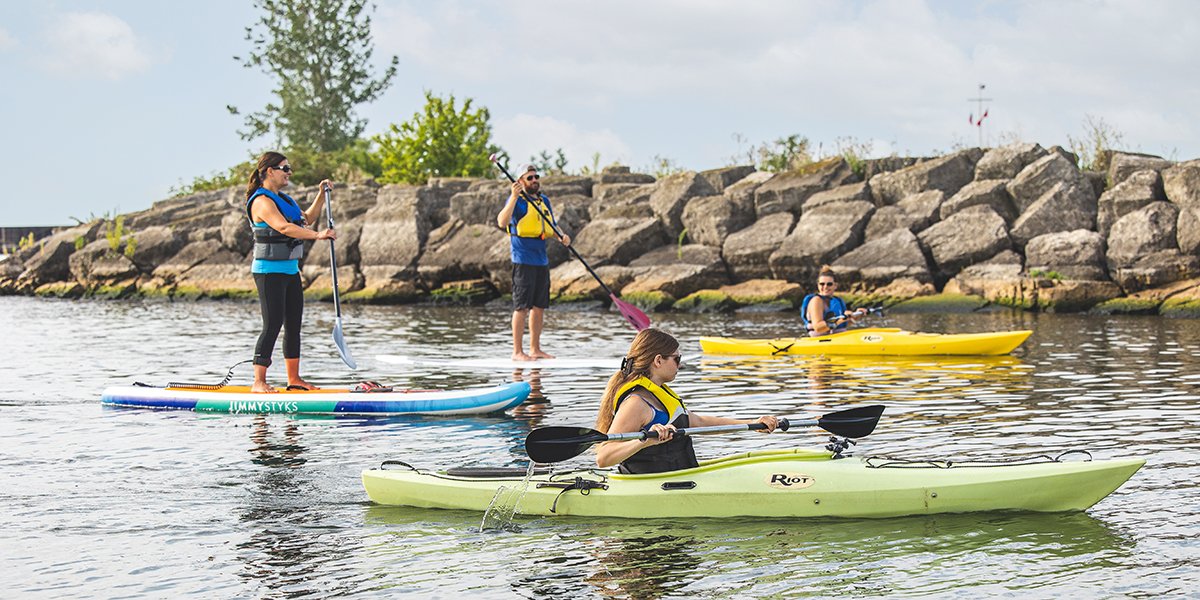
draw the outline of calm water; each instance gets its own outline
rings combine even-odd
[[[748,520],[640,521],[518,518],[519,532],[478,532],[479,514],[372,506],[361,487],[359,472],[392,458],[422,466],[523,465],[521,439],[542,423],[590,425],[608,373],[545,372],[535,382],[544,397],[507,415],[465,418],[336,419],[210,415],[101,408],[98,395],[105,385],[176,380],[219,381],[230,365],[251,355],[259,317],[255,303],[75,302],[0,297],[0,326],[6,349],[0,384],[0,565],[7,597],[258,597],[393,596],[584,597],[915,595],[1116,596],[1196,595],[1200,580],[1200,321],[1153,318],[1034,315],[1008,312],[968,315],[890,315],[877,323],[927,331],[980,331],[1033,327],[1035,335],[1011,357],[913,361],[848,359],[690,360],[675,385],[699,412],[809,416],[850,405],[882,402],[889,407],[879,428],[857,452],[918,457],[1030,456],[1080,447],[1102,457],[1143,455],[1149,462],[1129,483],[1084,515],[987,514],[862,521]],[[513,373],[400,370],[370,360],[382,352],[455,359],[506,355],[508,313],[502,308],[348,307],[345,335],[367,378],[417,388],[501,382]],[[556,310],[548,317],[547,349],[562,356],[620,356],[632,337],[616,314]],[[684,354],[697,354],[700,334],[772,336],[796,324],[789,315],[654,316],[684,342]],[[305,372],[317,384],[349,381],[331,343],[331,305],[310,305],[305,326]],[[825,443],[815,430],[789,434],[708,436],[696,443],[700,455]]]

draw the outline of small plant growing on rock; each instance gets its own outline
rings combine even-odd
[[[1056,271],[1050,270],[1032,269],[1029,273],[1029,278],[1043,278],[1055,281],[1059,281],[1064,279],[1063,275]]]
[[[1084,133],[1082,138],[1078,138],[1068,135],[1068,144],[1071,150],[1078,157],[1080,170],[1097,171],[1104,170],[1107,166],[1107,158],[1115,148],[1125,145],[1123,133],[1101,118],[1087,113],[1084,120]]]
[[[73,242],[74,249],[77,251],[82,249],[86,244],[87,242],[85,237],[81,235],[76,237]]]
[[[136,241],[133,237],[133,233],[124,227],[124,215],[115,218],[110,224],[106,226],[105,237],[108,243],[110,256],[115,256],[120,252],[122,244],[126,244],[124,252],[125,256],[131,258],[136,248]]]

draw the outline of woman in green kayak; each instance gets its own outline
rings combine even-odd
[[[681,362],[678,342],[674,337],[660,330],[649,328],[638,333],[622,363],[621,369],[610,378],[599,411],[595,428],[604,433],[627,433],[652,430],[658,437],[644,440],[610,441],[597,448],[597,465],[602,468],[618,465],[622,473],[654,473],[684,469],[698,466],[690,436],[673,436],[677,428],[738,424],[763,423],[766,427],[764,434],[773,431],[778,423],[775,416],[764,416],[757,419],[740,419],[700,415],[687,409],[682,399],[665,384],[675,378]]]

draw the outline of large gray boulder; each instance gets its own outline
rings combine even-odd
[[[1029,271],[1057,272],[1067,279],[1104,281],[1108,279],[1105,255],[1105,241],[1103,236],[1097,232],[1084,229],[1052,233],[1033,238],[1026,246],[1026,256],[1025,263]]]
[[[448,205],[448,214],[449,220],[459,220],[464,223],[476,225],[491,224],[495,227],[497,216],[502,209],[507,198],[506,194],[497,194],[489,190],[483,191],[468,191],[455,194],[450,198]]]
[[[1108,236],[1107,262],[1110,269],[1134,266],[1141,257],[1158,252],[1178,250],[1176,235],[1178,208],[1170,203],[1161,201],[1152,203],[1117,220]]]
[[[1133,263],[1127,266],[1114,268],[1110,266],[1110,277],[1128,294],[1151,288],[1159,287],[1175,282],[1193,278],[1200,274],[1200,259],[1193,255],[1182,255],[1176,250],[1163,250],[1138,257]]]
[[[510,237],[493,226],[478,224],[468,224],[457,218],[430,233],[426,248],[418,260],[417,271],[424,286],[429,289],[436,289],[446,282],[482,278],[491,278],[494,274],[511,270]]]
[[[571,261],[559,265],[551,269],[550,276],[551,293],[556,299],[577,300],[584,299],[607,300],[608,294],[580,261]],[[635,269],[620,265],[605,265],[594,268],[595,273],[613,293],[620,294],[624,287],[634,280]]]
[[[657,248],[630,262],[629,267],[634,269],[634,281],[624,288],[623,292],[640,292],[661,291],[677,299],[700,289],[714,288],[728,283],[728,273],[717,249],[697,244],[681,246],[668,245]]]
[[[377,203],[365,213],[359,245],[362,271],[367,276],[367,266],[397,266],[404,274],[415,270],[415,265],[431,229],[431,214],[437,207],[439,197],[424,187],[389,185],[379,190]],[[369,274],[367,287],[373,287]]]
[[[1007,191],[1007,180],[997,179],[987,179],[974,181],[966,185],[941,205],[939,209],[940,218],[944,219],[969,207],[982,205],[990,207],[1010,224],[1016,219],[1017,213],[1011,197]]]
[[[850,251],[861,243],[867,222],[876,209],[872,203],[864,201],[853,201],[843,203],[827,204],[804,213],[793,231],[770,256],[769,263],[773,277],[801,283],[814,280],[821,266]]]
[[[723,246],[722,253],[734,277],[739,280],[746,280],[771,277],[768,261],[772,253],[777,250],[792,229],[795,219],[791,213],[782,212],[768,215],[760,218],[750,226],[728,236]]]
[[[1183,253],[1189,255],[1200,255],[1200,206],[1185,206],[1179,208],[1176,232],[1179,249]]]
[[[1061,184],[1078,184],[1082,177],[1076,164],[1058,152],[1052,152],[1028,165],[1008,185],[1008,191],[1016,206],[1018,214],[1024,213],[1028,207],[1041,198],[1052,188]]]
[[[249,221],[244,212],[231,210],[223,217],[219,228],[221,245],[230,250],[244,255],[249,253],[253,246],[253,235]]]
[[[108,240],[102,238],[94,241],[74,252],[68,257],[68,262],[71,278],[85,285],[93,285],[101,283],[108,283],[137,276],[139,272],[136,266],[121,253],[122,247],[113,250]]]
[[[875,176],[879,174],[898,171],[907,168],[924,161],[932,160],[931,158],[923,157],[911,157],[890,156],[879,158],[862,160],[860,166],[861,180],[869,181]]]
[[[1108,170],[1108,183],[1110,187],[1119,185],[1136,172],[1148,170],[1158,173],[1171,167],[1174,163],[1160,157],[1149,155],[1118,153],[1111,157]]]
[[[689,201],[682,215],[682,222],[687,232],[687,239],[703,244],[720,248],[729,234],[747,227],[754,221],[753,205],[744,199],[740,202],[723,195],[717,195],[698,198]]]
[[[551,175],[541,179],[540,192],[549,197],[553,202],[555,198],[567,195],[577,195],[591,197],[593,193],[594,183],[593,178],[585,176]]]
[[[1011,179],[1017,176],[1025,167],[1048,154],[1046,150],[1036,143],[1017,143],[988,150],[975,166],[975,180],[986,180]]]
[[[178,280],[189,270],[203,261],[214,253],[214,245],[208,241],[193,241],[182,247],[179,251],[156,266],[152,272],[153,276],[167,282],[173,282]],[[250,260],[245,253],[239,253],[218,246],[220,251],[246,258],[246,264],[250,264]]]
[[[865,237],[868,241],[878,239],[898,228],[903,228],[915,233],[925,229],[938,219],[939,210],[944,200],[944,193],[937,189],[910,195],[896,204],[879,208],[871,218],[866,230]]]
[[[825,204],[858,200],[872,201],[868,183],[864,181],[842,185],[831,189],[818,192],[809,197],[803,204],[803,210],[809,210]]]
[[[156,226],[173,226],[191,229],[219,226],[224,217],[231,208],[245,212],[245,195],[243,187],[231,187],[218,190],[202,192],[155,202],[151,208],[125,215],[125,225],[133,231]],[[301,207],[308,207],[308,202],[298,190],[284,190],[300,203]]]
[[[974,178],[975,165],[982,155],[983,151],[977,148],[973,148],[919,163],[898,171],[876,175],[870,179],[870,190],[877,204],[881,206],[895,204],[907,196],[924,191],[939,190],[951,196]]]
[[[1018,248],[1022,248],[1033,238],[1049,233],[1082,229],[1094,230],[1096,225],[1097,201],[1092,189],[1077,179],[1069,183],[1064,182],[1054,185],[1032,204],[1028,205],[1012,226],[1010,233],[1013,241]]]
[[[1011,248],[1011,242],[1004,219],[988,206],[981,205],[969,208],[957,213],[919,233],[918,238],[933,261],[935,278],[943,281],[955,275],[964,267],[982,261]]]
[[[654,214],[661,222],[668,236],[677,237],[684,227],[681,218],[685,204],[692,198],[714,195],[716,193],[706,179],[691,171],[671,175],[658,181],[649,201]]]
[[[650,184],[620,183],[614,183],[610,184],[597,184],[593,186],[592,192],[592,196],[597,202],[604,203],[610,203],[634,190],[644,190],[644,196],[643,201],[648,201],[650,195],[653,191],[654,186]]]
[[[670,241],[664,231],[661,223],[653,217],[630,218],[622,217],[594,219],[580,231],[573,241],[576,250],[594,266],[609,264],[625,264],[654,248],[664,245]]]
[[[923,283],[932,283],[932,278],[927,259],[915,234],[906,228],[898,228],[877,239],[869,240],[861,246],[835,260],[832,265],[847,284],[862,282],[871,287],[878,287],[886,285],[897,279],[910,278]]]
[[[214,249],[212,244],[207,244],[205,255],[202,260],[176,277],[174,283],[183,288],[188,288],[208,296],[223,296],[229,294],[250,295],[256,293],[256,286],[250,271],[252,261],[247,257],[223,248]],[[181,254],[189,249],[185,247]]]
[[[839,186],[856,179],[852,171],[844,159],[839,157],[811,165],[799,170],[778,173],[755,190],[756,215],[760,218],[766,215],[782,212],[788,212],[799,215],[804,202],[814,194],[833,186]]]
[[[159,264],[170,257],[175,255],[187,242],[187,237],[168,227],[162,226],[148,228],[132,233],[128,239],[135,240],[133,253],[129,258],[142,272],[149,273]]]
[[[77,239],[85,243],[95,239],[106,224],[101,219],[56,232],[16,255],[24,268],[18,279],[25,285],[36,286],[53,282],[65,281],[71,276],[69,258],[76,248]]]
[[[1165,194],[1168,200],[1181,207],[1193,207],[1200,208],[1200,160],[1194,160],[1181,163],[1163,171],[1162,175]]]
[[[1098,206],[1097,227],[1099,232],[1106,236],[1114,223],[1121,217],[1140,209],[1152,203],[1166,200],[1161,177],[1157,171],[1149,170],[1142,170],[1128,176],[1120,183],[1107,190],[1099,199]]]
[[[595,179],[596,184],[632,183],[637,184],[645,184],[654,183],[655,179],[652,175],[637,173],[632,173],[628,166],[618,165],[611,165],[603,168],[600,174]]]
[[[703,171],[698,174],[707,181],[716,194],[722,194],[731,185],[743,179],[756,171],[754,165],[739,165]]]
[[[723,190],[723,194],[736,202],[745,202],[752,206],[755,204],[755,192],[762,185],[774,177],[775,173],[763,171],[756,171],[728,186]]]

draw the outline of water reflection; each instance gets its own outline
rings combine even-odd
[[[1071,579],[1091,577],[1115,563],[1137,560],[1136,539],[1086,514],[1007,513],[911,517],[875,520],[695,519],[682,524],[663,520],[575,519],[523,519],[521,532],[472,536],[468,531],[477,515],[463,512],[367,506],[364,520],[371,527],[385,527],[391,535],[380,539],[367,551],[380,557],[398,556],[425,536],[435,536],[443,549],[467,563],[485,555],[506,556],[509,587],[522,597],[567,597],[590,596],[651,598],[685,595],[698,596],[838,595],[852,590],[857,594],[923,593],[960,593],[995,586],[997,590],[1035,588],[1069,593]],[[436,570],[417,564],[414,572],[392,578],[421,581]],[[470,590],[471,578],[446,592]]]

